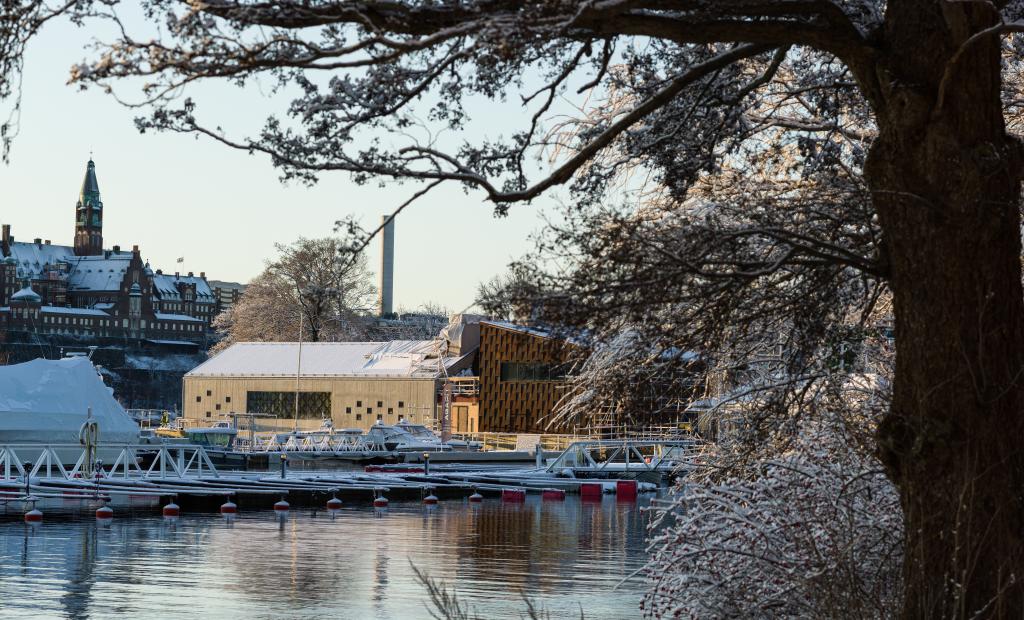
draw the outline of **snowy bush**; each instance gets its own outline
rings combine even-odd
[[[805,420],[795,438],[781,452],[735,472],[730,445],[712,446],[695,461],[692,475],[681,478],[671,499],[659,510],[647,573],[653,584],[643,603],[647,618],[691,617],[696,618],[884,618],[896,615],[900,598],[902,516],[898,495],[876,459],[866,453],[849,428],[850,418],[832,411],[814,422]],[[724,464],[730,467],[724,475],[717,467]]]

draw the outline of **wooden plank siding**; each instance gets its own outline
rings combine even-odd
[[[501,380],[502,363],[560,364],[566,361],[565,341],[482,321],[480,347],[478,356],[481,382],[479,425],[480,432],[533,433],[564,433],[572,430],[562,423],[549,426],[552,411],[566,389],[563,382],[552,380]]]
[[[300,392],[329,392],[331,396],[331,417],[335,428],[370,428],[380,418],[384,424],[397,424],[401,418],[410,422],[431,424],[438,412],[437,395],[441,382],[432,378],[301,377]],[[231,412],[247,412],[247,395],[248,391],[286,392],[294,394],[296,383],[295,378],[275,377],[186,376],[183,383],[183,406],[185,417],[196,420],[201,425],[210,423]],[[320,419],[299,419],[299,429],[316,429],[320,424]],[[293,417],[279,419],[278,426],[283,429],[292,429]]]

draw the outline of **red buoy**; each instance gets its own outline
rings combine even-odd
[[[237,505],[229,500],[221,505],[219,510],[222,515],[233,515],[237,513]]]
[[[526,498],[526,493],[525,489],[520,488],[502,489],[502,500],[509,502],[524,502]]]
[[[342,505],[342,501],[334,496],[332,499],[328,500],[326,506],[328,510],[337,510],[341,509]]]
[[[478,503],[483,501],[483,496],[477,492],[475,492],[469,496],[468,499],[469,502]]]
[[[565,490],[557,489],[553,489],[549,488],[542,491],[542,499],[545,500],[564,501],[566,494]]]
[[[289,511],[290,507],[289,503],[283,499],[274,504],[273,509],[278,512],[285,512]]]
[[[107,505],[103,505],[95,511],[95,515],[96,519],[101,520],[109,520],[113,518],[114,511]]]
[[[423,503],[427,505],[436,505],[438,502],[438,497],[432,493],[423,498]]]
[[[603,496],[603,485],[599,483],[584,483],[580,485],[580,491],[581,497],[585,500],[600,500]]]
[[[178,505],[172,501],[164,506],[162,511],[163,517],[178,517],[180,513],[180,509]]]
[[[624,501],[633,501],[637,499],[638,489],[638,484],[636,480],[618,480],[616,483],[616,491],[617,499]]]
[[[28,523],[38,523],[42,521],[43,517],[43,513],[37,509],[33,508],[33,509],[24,514],[24,521]]]
[[[381,496],[375,498],[372,505],[376,508],[385,508],[388,506],[389,502],[386,497]]]

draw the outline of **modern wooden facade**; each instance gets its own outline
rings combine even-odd
[[[442,383],[434,378],[389,377],[384,378],[340,377],[299,378],[299,394],[328,394],[330,419],[336,428],[358,428],[367,429],[380,420],[383,424],[396,424],[403,420],[412,423],[432,424],[438,411],[437,395]],[[184,417],[196,420],[200,424],[208,424],[230,413],[254,412],[249,403],[249,395],[257,393],[287,393],[293,400],[296,387],[295,377],[219,377],[185,376],[183,389]],[[320,411],[313,411],[300,400],[298,427],[302,429],[316,429],[323,419]],[[295,418],[286,413],[278,418],[277,427],[291,429]]]
[[[565,391],[562,369],[566,360],[566,343],[541,331],[497,321],[482,321],[478,359],[480,378],[480,397],[479,430],[483,432],[534,433],[557,433],[572,431],[565,424],[551,422],[553,410]]]

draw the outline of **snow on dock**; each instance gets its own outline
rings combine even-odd
[[[399,468],[369,467],[367,471],[219,472],[201,445],[124,445],[112,465],[87,467],[85,447],[72,445],[0,445],[0,516],[18,517],[37,507],[45,513],[76,514],[108,506],[116,512],[153,511],[172,502],[183,511],[214,511],[230,504],[233,510],[269,510],[277,499],[299,506],[324,506],[331,500],[365,502],[382,507],[390,499],[421,500],[430,505],[441,499],[467,499],[481,494],[521,500],[530,492],[549,499],[566,494],[615,493],[635,499],[636,493],[657,490],[659,483],[641,480],[645,476],[660,476],[674,466],[688,445],[678,442],[634,442],[622,441],[573,444],[547,467],[481,467],[477,464],[448,464],[430,474],[428,468]],[[77,448],[82,456],[68,468],[56,455]],[[657,459],[642,455],[654,446]],[[596,460],[593,455],[604,455],[604,461]],[[631,483],[622,487],[623,478]]]

